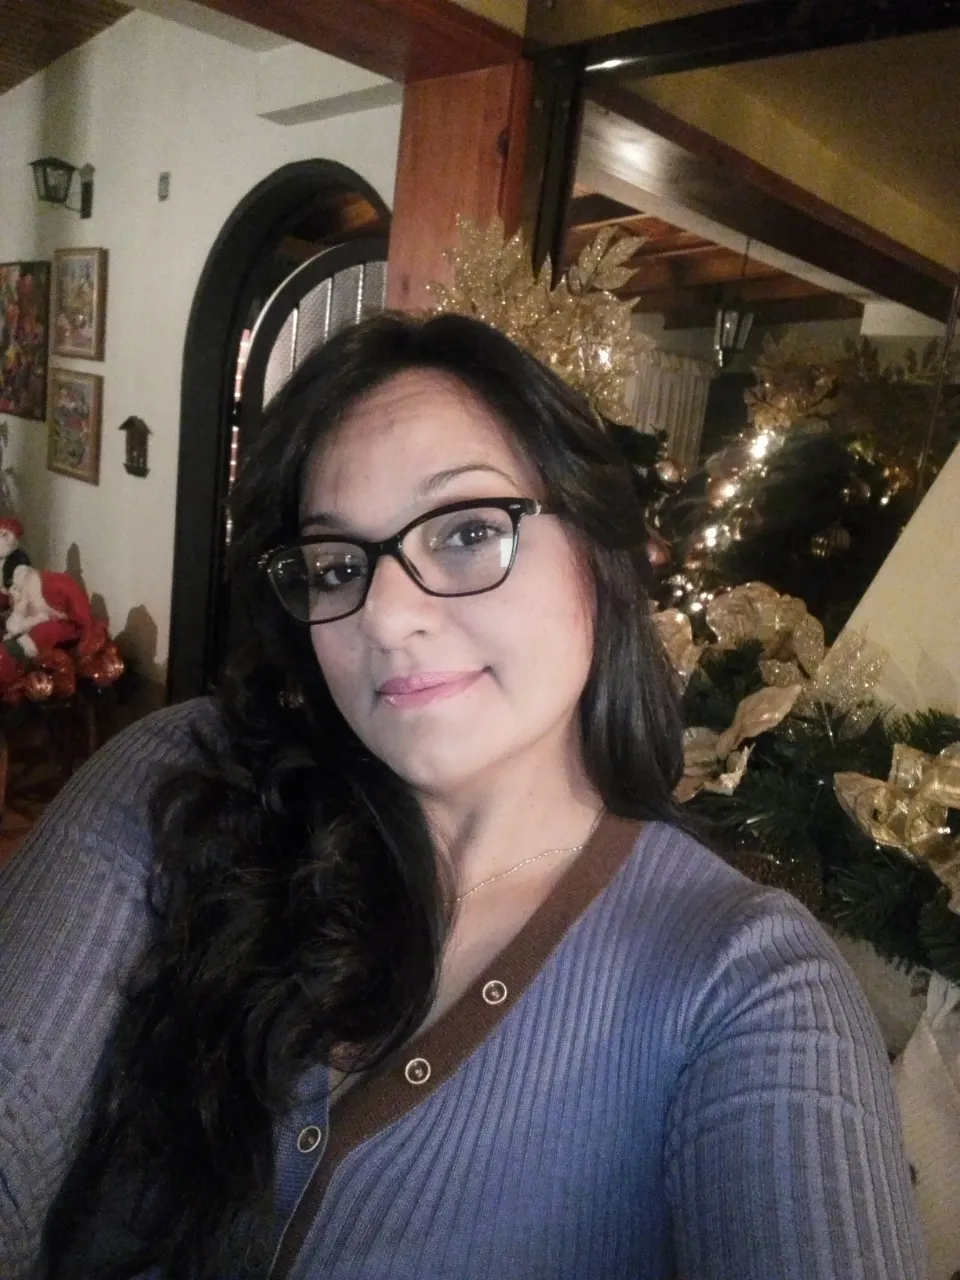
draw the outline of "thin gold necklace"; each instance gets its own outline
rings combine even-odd
[[[577,846],[551,848],[522,860],[509,869],[480,881],[462,894],[454,895],[449,901],[451,905],[462,902],[480,889],[495,882],[512,875],[525,866],[541,860],[551,855],[580,853],[588,844],[599,824],[604,809],[601,809],[595,820],[585,841]]]

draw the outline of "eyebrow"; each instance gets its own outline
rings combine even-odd
[[[516,479],[497,467],[483,463],[467,463],[459,466],[445,469],[435,473],[418,482],[413,491],[415,501],[421,501],[433,496],[451,481],[462,475],[477,472],[482,472],[495,475],[507,481],[513,489],[517,487]],[[300,522],[301,531],[317,525],[340,532],[349,531],[349,525],[333,513],[318,512],[306,515]]]

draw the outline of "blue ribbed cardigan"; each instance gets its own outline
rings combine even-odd
[[[251,1243],[240,1274],[311,1280],[922,1280],[920,1236],[886,1056],[874,1021],[846,965],[809,914],[789,896],[756,887],[683,833],[608,818],[532,920],[452,1009],[329,1110],[322,1067],[303,1080],[296,1109],[277,1124],[277,1220],[275,1237]],[[193,758],[192,729],[216,725],[214,705],[197,701],[158,713],[110,742],[71,783],[0,878],[0,1277],[15,1280],[28,1275],[46,1211],[70,1161],[92,1076],[119,1013],[121,984],[149,934],[143,884],[152,858],[145,803],[161,767]]]

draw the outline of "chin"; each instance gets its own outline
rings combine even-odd
[[[448,796],[468,790],[496,769],[497,764],[502,762],[499,757],[486,754],[481,758],[474,756],[458,756],[456,752],[385,751],[379,754],[386,764],[415,790],[437,796]]]

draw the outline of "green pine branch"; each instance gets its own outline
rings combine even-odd
[[[891,743],[901,742],[931,755],[936,755],[949,746],[960,741],[960,717],[938,710],[931,709],[889,718],[886,723],[886,733]]]
[[[960,984],[960,916],[947,905],[950,896],[948,890],[942,888],[924,907],[920,914],[918,925],[919,938],[928,958],[928,966],[955,982]]]

